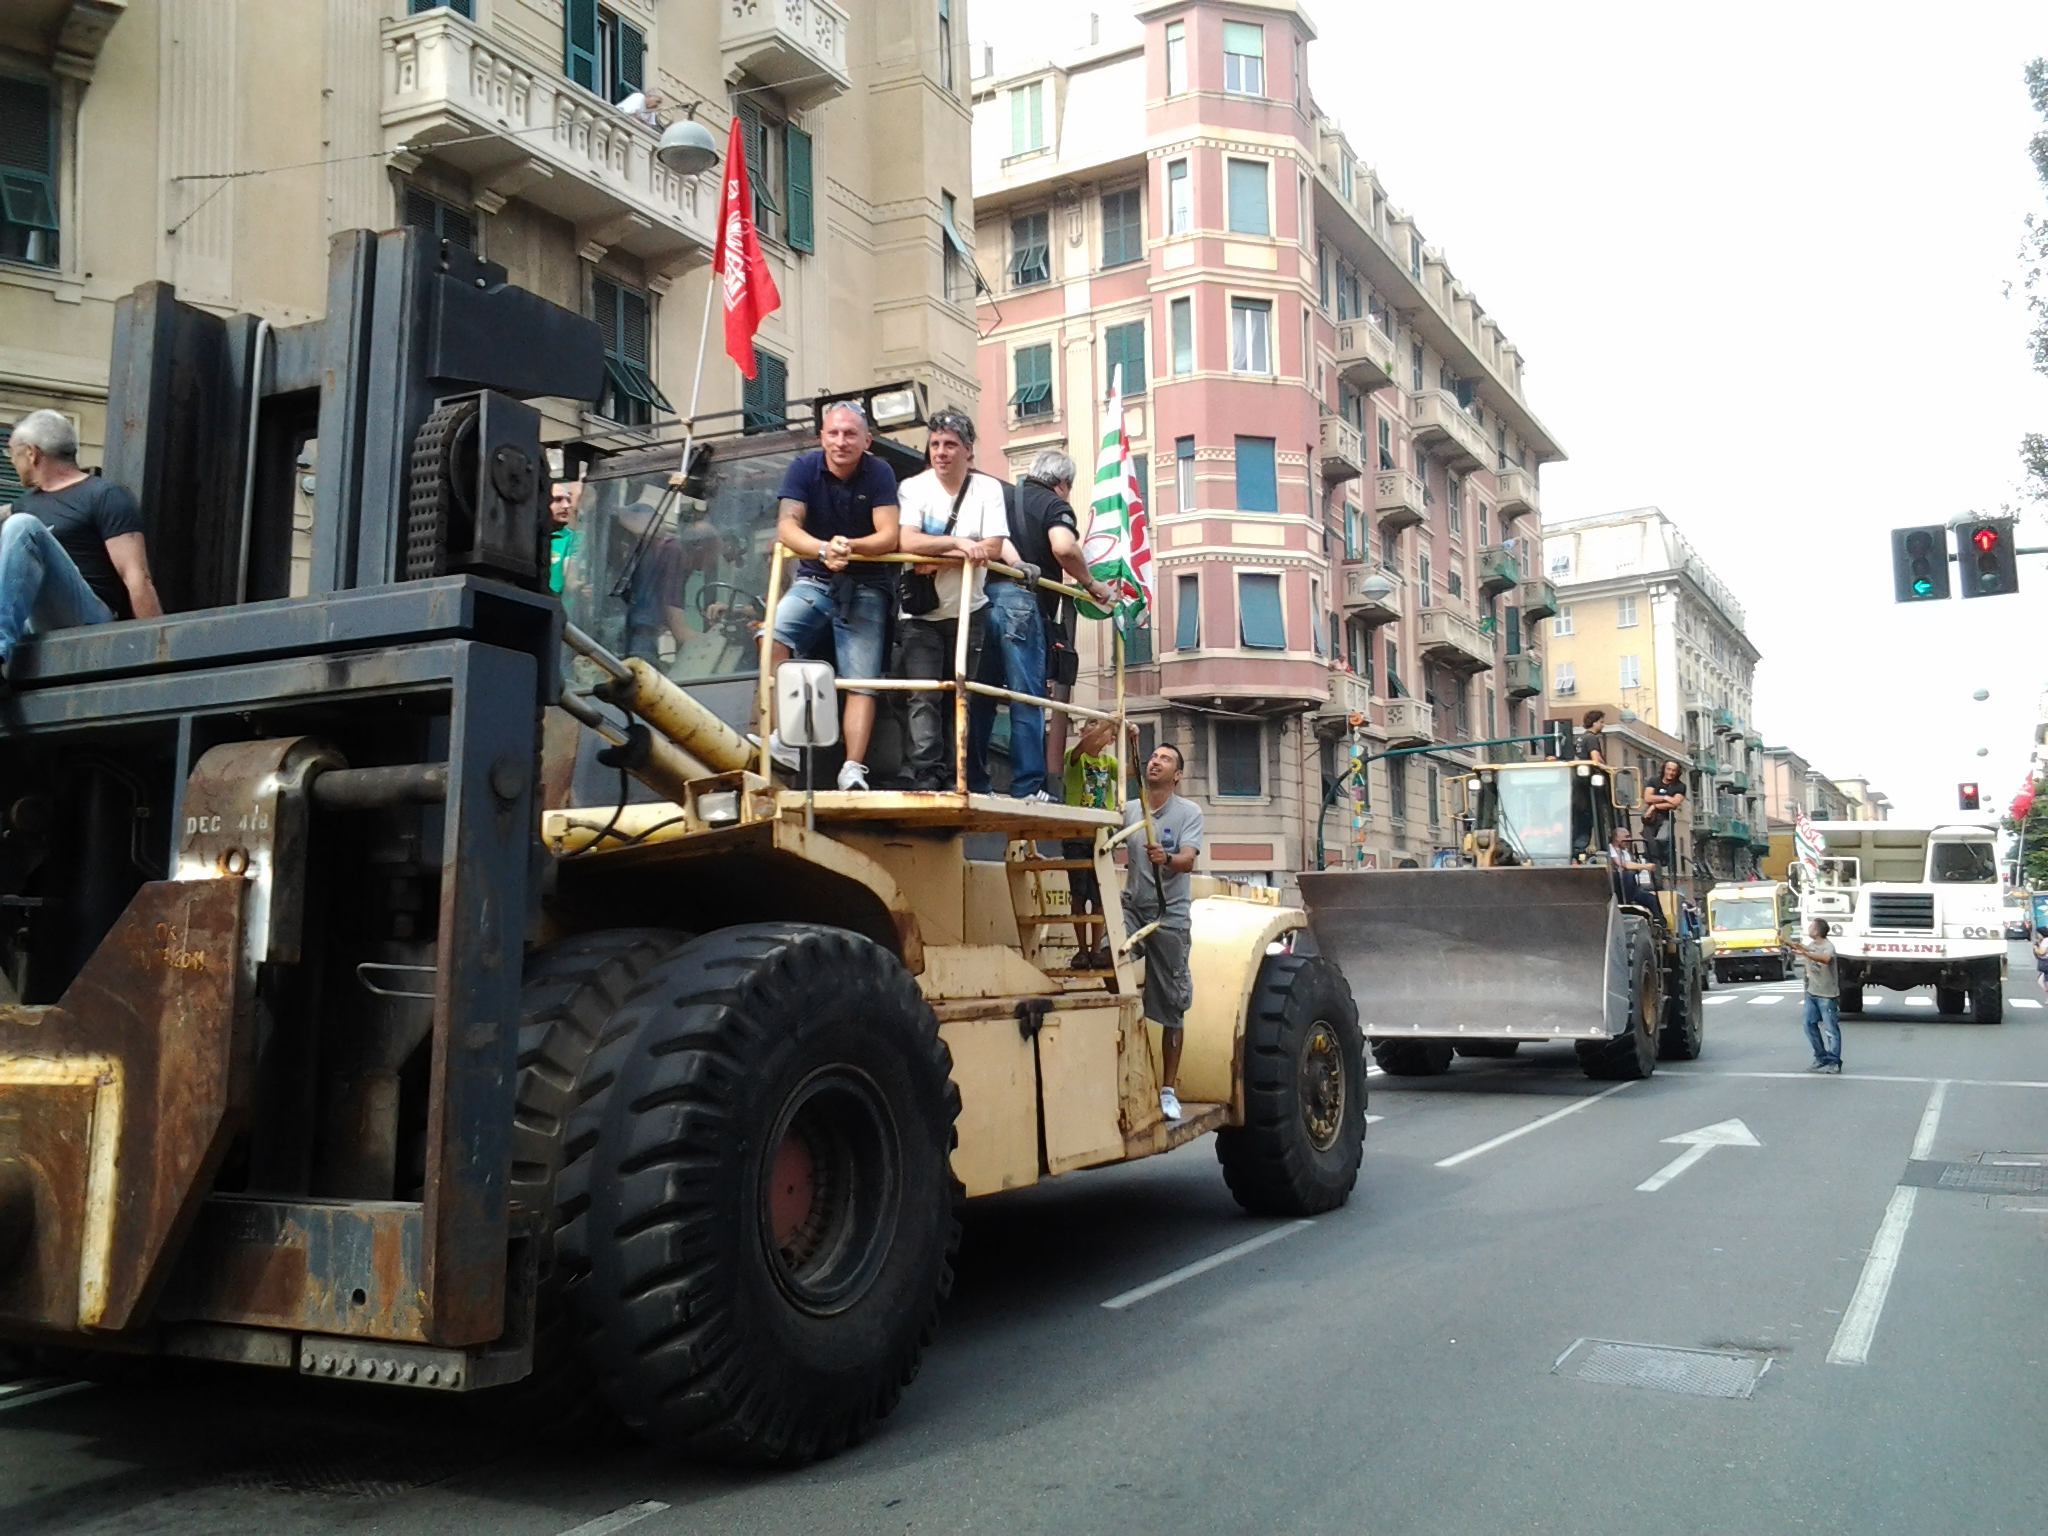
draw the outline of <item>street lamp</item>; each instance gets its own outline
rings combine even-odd
[[[685,110],[685,116],[671,123],[663,132],[654,156],[664,166],[680,175],[694,175],[711,168],[718,162],[718,147],[709,130],[693,118],[697,106],[693,104]]]
[[[1361,582],[1358,589],[1360,597],[1372,602],[1383,602],[1393,594],[1396,589],[1394,583],[1381,573],[1375,571]]]

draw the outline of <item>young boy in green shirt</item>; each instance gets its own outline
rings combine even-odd
[[[1114,735],[1113,722],[1089,719],[1067,752],[1064,769],[1064,802],[1111,810],[1119,763],[1108,750]],[[1074,929],[1077,950],[1076,969],[1107,969],[1109,958],[1101,925],[1076,922]],[[1100,914],[1103,910],[1098,878],[1092,868],[1068,871],[1072,911],[1078,917],[1086,913]],[[1094,845],[1092,839],[1065,839],[1063,855],[1070,860],[1093,858]]]

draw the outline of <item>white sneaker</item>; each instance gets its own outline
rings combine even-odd
[[[1167,1121],[1178,1122],[1183,1118],[1181,1106],[1174,1088],[1168,1087],[1161,1089],[1160,1098],[1162,1111]]]
[[[842,765],[837,778],[837,788],[841,791],[866,791],[870,788],[866,767],[862,762],[848,761]]]
[[[1034,794],[1023,798],[1026,803],[1055,803],[1054,798],[1048,791],[1042,789]]]
[[[768,744],[770,759],[790,773],[800,772],[801,762],[797,750],[782,743],[778,734],[771,732]],[[749,740],[758,746],[758,737],[749,736]]]

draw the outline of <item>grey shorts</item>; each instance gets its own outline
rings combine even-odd
[[[1143,941],[1142,949],[1146,960],[1146,976],[1143,992],[1144,1016],[1167,1029],[1181,1029],[1192,1000],[1192,980],[1190,967],[1191,935],[1188,930],[1161,927]]]

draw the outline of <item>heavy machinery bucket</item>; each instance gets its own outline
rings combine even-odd
[[[1626,1031],[1628,1011],[1622,928],[1605,867],[1303,872],[1298,877],[1317,947],[1343,969],[1358,1004],[1361,1027],[1369,1038],[1606,1039]]]

